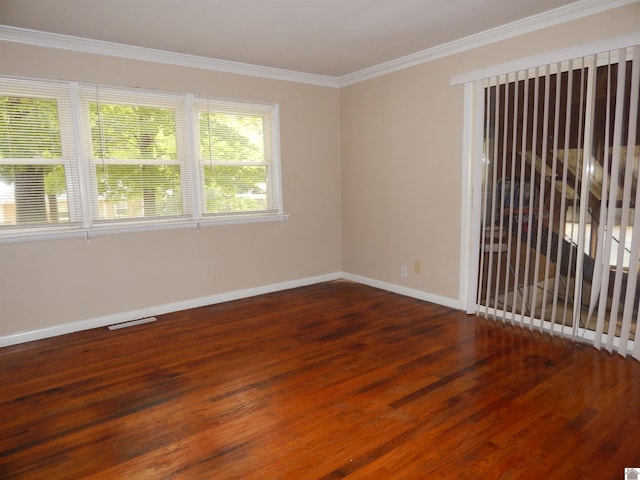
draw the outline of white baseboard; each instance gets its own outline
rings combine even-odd
[[[8,346],[85,330],[102,327],[183,310],[230,301],[323,282],[335,280],[341,278],[341,272],[327,274],[288,281],[197,298],[161,305],[128,311],[80,321],[62,324],[37,330],[20,332],[0,337],[0,347]]]
[[[363,276],[342,272],[342,278],[359,283],[382,289],[421,300],[460,310],[465,308],[459,300],[428,293],[423,291],[412,289],[399,285],[377,280]]]
[[[343,278],[352,281],[422,300],[457,309],[463,309],[459,300],[444,297],[365,277],[344,272],[335,272],[326,274],[229,292],[161,305],[113,314],[80,321],[62,324],[37,330],[20,332],[0,337],[0,347],[4,347],[90,329],[98,328],[178,311],[235,300],[335,280]]]

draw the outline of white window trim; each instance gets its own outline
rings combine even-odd
[[[20,96],[28,96],[36,98],[56,98],[59,118],[73,118],[73,107],[69,94],[69,88],[67,84],[56,81],[46,81],[46,93],[44,93],[43,82],[37,80],[3,77],[3,93]],[[72,128],[67,122],[60,122],[59,126],[62,151],[61,157],[57,158],[6,158],[2,160],[15,165],[49,165],[58,164],[64,166],[66,174],[66,186],[68,198],[79,198],[74,188],[80,188],[76,180],[78,166],[76,160],[78,153]],[[69,215],[70,225],[65,228],[73,228],[73,224],[77,225],[82,220],[82,213],[76,204],[69,203]],[[0,229],[0,241],[3,236]]]
[[[266,165],[270,184],[269,199],[271,210],[262,212],[205,214],[202,203],[202,170],[203,163],[198,154],[199,146],[197,115],[198,110],[195,106],[202,97],[196,97],[192,94],[179,94],[159,91],[102,86],[97,87],[134,96],[141,93],[143,98],[149,95],[166,96],[166,103],[186,117],[183,123],[186,127],[178,146],[178,160],[149,161],[154,163],[186,165],[184,182],[189,182],[190,197],[184,205],[185,216],[154,219],[133,219],[120,223],[101,222],[95,219],[91,199],[96,193],[90,173],[97,160],[92,158],[90,139],[87,135],[88,121],[86,117],[89,99],[82,91],[97,86],[92,85],[43,79],[34,79],[6,76],[2,78],[16,83],[15,93],[23,94],[29,90],[29,85],[44,85],[51,89],[59,88],[63,106],[70,110],[73,121],[72,128],[61,132],[63,145],[71,142],[75,158],[64,157],[60,159],[76,177],[75,182],[68,181],[68,193],[76,186],[78,190],[79,204],[69,208],[70,215],[74,216],[75,224],[56,224],[34,228],[15,226],[0,229],[0,244],[68,238],[84,238],[88,241],[95,236],[172,229],[192,229],[198,232],[202,228],[218,225],[232,225],[271,222],[285,223],[290,215],[283,212],[279,118],[279,104],[212,99],[215,103],[226,102],[231,106],[240,106],[234,112],[242,111],[242,105],[255,106],[264,111],[271,108],[271,131],[266,133],[265,162],[258,165]],[[30,164],[38,163],[38,159],[19,160]],[[161,101],[154,106],[163,106]]]
[[[282,212],[282,202],[280,166],[280,153],[279,108],[278,104],[250,102],[229,102],[222,100],[195,97],[192,106],[192,113],[190,117],[193,123],[193,146],[198,167],[192,170],[199,175],[198,183],[202,187],[198,189],[198,195],[202,195],[204,186],[204,167],[209,166],[265,166],[267,175],[267,181],[270,191],[274,193],[268,197],[268,212]],[[208,112],[209,100],[217,107],[215,112],[232,114],[243,113],[250,115],[259,115],[268,116],[271,120],[264,123],[264,161],[240,161],[236,162],[226,161],[215,161],[201,157],[199,148],[200,142],[199,114]],[[206,212],[205,199],[200,196],[198,206],[201,210],[200,217],[205,219],[219,217],[224,217],[230,215],[229,213],[212,213]]]
[[[84,157],[78,157],[80,165],[86,172],[89,196],[82,199],[82,203],[88,203],[91,214],[91,225],[98,227],[106,224],[111,226],[117,223],[127,224],[138,223],[144,224],[157,221],[153,219],[129,219],[116,222],[99,219],[98,204],[94,201],[98,196],[96,174],[96,169],[100,164],[113,165],[127,165],[133,160],[139,165],[172,165],[181,168],[181,183],[183,215],[165,218],[158,218],[157,222],[172,223],[187,218],[193,218],[192,193],[196,184],[192,183],[190,174],[192,167],[190,160],[194,155],[188,137],[189,133],[188,128],[180,132],[182,125],[188,123],[186,103],[190,100],[190,96],[145,90],[134,90],[88,85],[79,89],[79,103],[81,107],[80,117],[82,133],[82,138],[77,140],[83,143]],[[177,157],[173,159],[158,159],[152,160],[146,159],[104,159],[93,156],[93,152],[90,122],[90,105],[99,99],[100,103],[104,104],[129,102],[138,106],[166,108],[174,110],[177,116],[182,116],[182,123],[176,117],[176,125]],[[100,89],[99,95],[96,90]]]
[[[6,244],[26,242],[72,238],[83,238],[89,241],[93,238],[107,235],[146,232],[162,230],[191,229],[199,233],[202,228],[224,225],[235,225],[259,223],[280,222],[283,226],[289,218],[290,214],[269,214],[234,216],[230,215],[222,218],[193,220],[160,224],[148,224],[144,225],[129,223],[125,226],[94,226],[90,228],[53,228],[42,233],[18,233],[14,235],[0,238],[0,244]]]

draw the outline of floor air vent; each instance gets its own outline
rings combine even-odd
[[[156,321],[156,317],[148,317],[142,319],[131,321],[110,325],[108,327],[109,330],[114,330],[138,325]]]

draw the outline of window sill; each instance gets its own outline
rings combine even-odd
[[[0,244],[51,240],[71,238],[84,238],[88,241],[97,236],[129,233],[181,229],[193,229],[197,231],[204,227],[223,225],[233,225],[270,222],[280,222],[284,225],[290,214],[271,214],[241,215],[228,215],[196,220],[150,223],[129,223],[117,225],[113,224],[97,225],[87,228],[78,227],[60,228],[54,228],[39,232],[32,230],[12,233],[0,234]]]

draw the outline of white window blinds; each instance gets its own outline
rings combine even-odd
[[[189,156],[184,96],[160,95],[149,92],[115,90],[102,87],[86,87],[82,89],[85,150],[87,157],[87,176],[90,184],[92,221],[97,222],[116,222],[180,218],[191,214],[192,194],[190,176]]]
[[[200,172],[203,191],[203,211],[204,215],[237,214],[243,212],[281,212],[278,164],[278,141],[277,106],[272,105],[246,104],[207,99],[197,99],[195,103],[198,124]]]
[[[72,120],[68,93],[66,85],[19,81],[12,79],[0,79],[0,227],[10,230],[17,227],[35,230],[73,224],[80,220],[78,179],[75,158],[75,147],[72,134]]]
[[[280,180],[279,115],[278,105],[193,97],[194,95],[58,82],[0,78],[0,240],[69,232],[102,232],[181,225],[201,226],[205,224],[271,220],[283,220]]]

